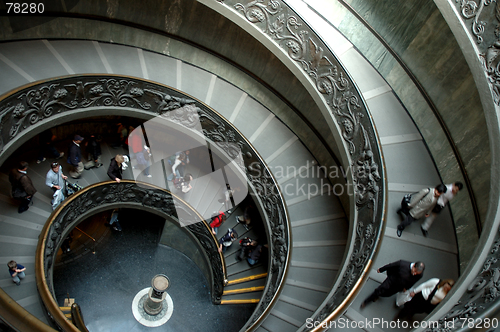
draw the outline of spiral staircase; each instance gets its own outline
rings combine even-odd
[[[291,230],[291,255],[284,285],[277,301],[256,331],[293,331],[309,328],[306,323],[324,303],[333,287],[343,276],[339,273],[346,258],[352,231],[349,226],[349,217],[353,212],[345,211],[346,203],[333,194],[332,183],[327,186],[315,151],[303,139],[305,135],[289,124],[289,117],[283,109],[287,104],[264,95],[261,84],[233,66],[201,50],[190,48],[186,58],[194,62],[130,46],[104,42],[87,38],[90,40],[44,39],[6,41],[0,44],[0,95],[7,95],[21,87],[69,75],[115,75],[119,77],[134,77],[173,87],[203,102],[215,110],[245,136],[266,163],[280,186],[287,209]],[[356,84],[367,105],[378,136],[384,160],[387,189],[386,218],[376,258],[371,264],[366,282],[359,286],[355,300],[338,316],[351,321],[380,318],[390,321],[397,311],[390,299],[384,299],[361,310],[358,305],[386,277],[375,272],[382,265],[400,259],[425,261],[426,265],[424,280],[433,277],[458,279],[459,275],[458,251],[453,220],[449,210],[443,211],[429,232],[429,237],[423,237],[418,223],[408,226],[400,239],[395,235],[399,218],[395,212],[403,194],[434,186],[442,181],[419,130],[388,84],[350,42],[321,17],[313,15],[307,19],[320,27],[329,45]],[[16,302],[41,321],[47,323],[37,291],[34,274],[35,252],[39,234],[51,211],[50,201],[51,191],[44,184],[47,162],[36,164],[32,154],[17,153],[30,161],[29,174],[38,190],[34,203],[26,213],[19,214],[10,197],[7,171],[14,161],[9,159],[2,165],[0,197],[0,263],[5,264],[13,258],[27,267],[27,276],[21,287],[17,287],[6,274],[0,280],[0,287]],[[106,167],[85,171],[78,184],[85,186],[107,179]],[[265,273],[265,267],[249,272],[234,263],[228,263],[228,279]],[[162,177],[161,167],[152,167],[152,182]],[[115,152],[104,144],[103,160],[109,160]],[[234,249],[227,252],[228,262],[233,262]],[[211,191],[210,183],[205,183],[206,188],[196,188],[202,192]],[[251,281],[248,286],[262,285],[261,281]],[[323,188],[312,193],[302,188]],[[338,160],[331,156],[330,165],[336,165]],[[124,178],[134,179],[130,170]],[[363,330],[380,331],[379,326]],[[54,126],[62,124],[55,121]]]

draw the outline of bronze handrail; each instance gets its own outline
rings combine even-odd
[[[77,227],[74,228],[79,231],[83,234],[85,235],[93,241],[93,249],[92,254],[95,254],[96,252],[95,247],[96,249],[96,239],[95,239],[82,230]]]
[[[36,317],[30,313],[9,296],[1,287],[0,289],[0,316],[4,322],[17,331],[28,332],[36,331],[39,332],[57,332],[56,330],[42,322]]]
[[[73,303],[71,307],[71,318],[74,325],[82,332],[89,332],[85,325],[81,312],[81,308],[80,307],[77,303]]]

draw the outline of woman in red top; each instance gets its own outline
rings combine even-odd
[[[225,214],[221,211],[220,210],[218,216],[214,217],[211,222],[210,224],[213,234],[217,235],[217,233],[218,229],[227,218]]]

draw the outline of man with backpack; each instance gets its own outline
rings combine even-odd
[[[448,202],[452,200],[456,195],[463,187],[463,184],[460,182],[456,182],[451,184],[446,185],[446,190],[439,198],[431,214],[425,220],[421,225],[422,234],[426,237],[428,236],[428,231],[437,215],[444,209]]]
[[[404,208],[403,203],[406,200],[403,200],[402,205],[402,209],[398,209],[398,213],[402,212],[404,214],[404,218],[398,226],[397,229],[397,236],[401,238],[402,232],[406,226],[410,225],[414,221],[429,216],[436,204],[441,194],[445,193],[447,189],[443,184],[440,184],[434,188],[427,188],[423,189],[417,193],[412,195],[409,203]]]
[[[84,165],[82,161],[82,157],[80,144],[81,144],[84,138],[79,135],[75,135],[73,140],[71,144],[70,144],[67,161],[73,168],[69,170],[69,174],[72,178],[76,179],[80,178],[81,174],[82,174],[84,169]]]
[[[217,216],[213,217],[212,222],[211,220],[210,226],[212,230],[213,234],[217,235],[217,233],[218,229],[227,218],[223,211],[219,211]]]

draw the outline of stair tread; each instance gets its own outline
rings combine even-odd
[[[244,288],[251,287],[255,287],[265,285],[266,281],[266,278],[261,278],[259,279],[247,281],[240,283],[228,285],[224,287],[224,290],[231,290]]]
[[[220,298],[223,300],[239,300],[256,299],[260,299],[262,296],[262,291],[255,291],[257,292],[242,293],[236,294],[224,295]]]

